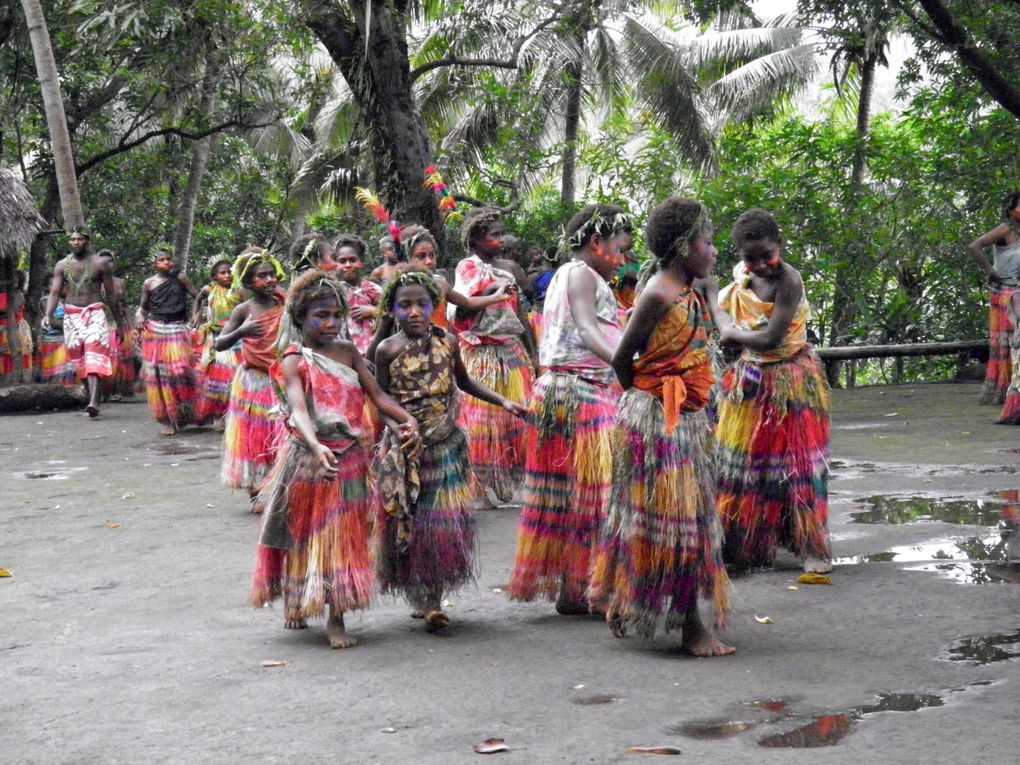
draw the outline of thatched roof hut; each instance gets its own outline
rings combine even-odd
[[[29,246],[37,233],[45,228],[46,222],[38,212],[33,198],[20,179],[8,170],[0,168],[0,258],[5,259],[16,258],[19,251]]]

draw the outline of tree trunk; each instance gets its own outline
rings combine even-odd
[[[576,165],[583,93],[583,55],[575,62],[569,66],[565,76],[567,81],[567,97],[565,117],[564,144],[562,158],[561,203],[567,207],[573,206],[576,200]]]
[[[50,269],[48,261],[50,242],[47,236],[37,235],[30,248],[29,265],[29,278],[26,293],[26,311],[31,327],[37,327],[42,314],[41,299],[44,294],[48,293],[50,286],[45,276]],[[45,220],[52,221],[60,204],[60,198],[56,176],[51,171],[46,178],[46,191],[40,213]]]
[[[185,273],[188,268],[197,202],[213,145],[214,135],[209,135],[194,142],[188,182],[179,210],[178,221],[174,239],[174,260]],[[199,108],[206,122],[211,124],[215,113],[219,70],[219,60],[215,48],[211,48],[208,55]]]
[[[856,140],[851,171],[848,205],[848,215],[851,219],[856,215],[867,169],[867,145],[870,133],[871,107],[876,69],[879,61],[879,48],[866,55],[861,67],[861,82],[857,107]],[[834,284],[834,296],[845,296],[846,300],[833,300],[834,314],[829,337],[829,346],[835,346],[846,344],[849,332],[856,318],[857,308],[855,297],[859,292],[859,277],[862,267],[860,250],[855,245],[845,253],[848,257],[838,267]],[[826,367],[829,385],[835,388],[839,383],[840,363],[834,363]]]
[[[348,84],[368,126],[369,142],[373,157],[374,185],[381,198],[400,223],[415,222],[425,225],[437,239],[441,252],[445,251],[446,231],[432,192],[423,188],[424,168],[433,163],[433,148],[413,92],[406,36],[407,17],[395,2],[370,2],[370,19],[366,25],[366,0],[353,0],[342,5],[322,0],[302,0],[305,22],[323,44]]]
[[[25,15],[46,115],[65,228],[84,225],[84,217],[78,190],[75,164],[60,86],[59,77],[40,0],[22,0],[21,4]]]

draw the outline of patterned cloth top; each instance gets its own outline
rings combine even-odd
[[[383,290],[376,284],[367,280],[362,280],[358,286],[346,284],[346,295],[349,309],[358,306],[377,306]],[[360,353],[364,354],[371,342],[375,329],[375,318],[356,320],[349,315],[347,321],[347,327],[349,338],[355,345]]]
[[[284,309],[282,305],[275,305],[260,316],[256,321],[261,331],[257,336],[247,336],[242,339],[242,361],[245,367],[256,369],[269,370],[277,360],[276,344],[281,320],[284,314]]]
[[[465,319],[454,319],[454,327],[462,339],[472,345],[485,344],[505,344],[518,339],[526,331],[517,315],[519,296],[515,291],[511,299],[493,304]],[[483,261],[475,254],[459,262],[456,268],[454,289],[468,297],[478,297],[486,294],[500,282],[514,282],[514,277],[510,272],[499,269]]]
[[[609,364],[598,357],[584,344],[578,327],[573,318],[571,308],[571,296],[568,286],[571,274],[578,269],[589,271],[596,279],[595,296],[595,308],[599,331],[604,335],[612,346],[618,345],[622,332],[616,300],[611,289],[602,277],[587,265],[579,260],[573,260],[557,269],[546,294],[543,324],[543,331],[539,352],[541,365],[557,371],[574,371],[588,373],[601,380],[612,382],[614,374]]]
[[[993,268],[1002,285],[1008,287],[1016,287],[1020,281],[1020,239],[1005,246],[993,245]]]
[[[635,387],[653,395],[662,401],[667,432],[671,433],[679,423],[681,413],[700,411],[709,401],[712,387],[715,381],[712,369],[712,354],[710,346],[710,333],[713,325],[708,305],[700,294],[689,286],[684,289],[653,330],[643,353],[635,360],[633,368]]]
[[[284,352],[284,358],[291,355],[300,355],[299,371],[307,410],[318,440],[335,452],[341,453],[357,443],[362,436],[365,396],[355,369],[304,347],[292,346]],[[282,359],[271,366],[270,372],[285,418],[285,425],[289,432],[301,438],[293,421],[292,406],[288,400]]]
[[[719,295],[719,304],[732,318],[738,328],[748,330],[759,330],[767,326],[776,304],[761,300],[754,292],[750,285],[751,275],[742,261],[737,263],[733,270],[734,282],[722,289]],[[771,350],[763,351],[744,348],[741,355],[743,359],[757,363],[769,363],[787,360],[801,351],[807,344],[807,322],[810,310],[805,296],[803,294],[800,303],[781,345]]]
[[[209,323],[210,329],[215,332],[219,332],[227,322],[234,308],[243,301],[242,295],[231,287],[225,287],[216,283],[210,284],[207,302]]]

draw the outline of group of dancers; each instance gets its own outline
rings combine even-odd
[[[168,435],[186,423],[224,421],[222,481],[248,493],[263,522],[250,601],[258,607],[282,597],[285,626],[297,630],[325,612],[329,644],[340,649],[357,643],[345,630],[343,613],[366,607],[377,592],[402,595],[430,633],[449,625],[443,597],[475,578],[474,511],[519,495],[522,506],[509,597],[518,601],[549,597],[561,614],[603,613],[614,634],[653,637],[658,624],[681,630],[683,650],[702,657],[733,653],[699,617],[698,597],[711,601],[719,628],[729,608],[728,570],[770,565],[778,547],[790,548],[812,573],[831,570],[827,525],[828,387],[806,335],[808,309],[799,273],[782,259],[782,236],[771,213],[749,209],[733,225],[733,241],[742,258],[722,291],[712,274],[717,256],[709,212],[697,199],[672,197],[649,211],[644,237],[649,255],[637,274],[629,264],[634,224],[618,205],[589,204],[567,222],[563,249],[570,258],[546,278],[541,316],[525,314],[521,292],[528,279],[518,264],[504,257],[505,227],[499,210],[481,207],[465,213],[460,233],[467,256],[457,265],[452,285],[435,270],[438,244],[423,226],[404,226],[395,245],[407,261],[387,260],[378,285],[361,277],[367,247],[359,237],[306,235],[291,247],[292,274],[268,251],[250,246],[234,260],[214,263],[211,283],[199,291],[174,265],[169,252],[154,254],[155,275],[145,282],[138,316],[148,401]],[[76,317],[95,311],[100,291],[113,292],[112,273],[83,248],[56,268],[71,288],[65,300],[64,334],[87,333],[77,357],[84,372],[108,373],[91,357],[102,344],[98,319]],[[610,286],[622,271],[629,276],[623,302]],[[59,279],[55,279],[46,321],[52,321]],[[191,325],[201,316],[202,337],[197,342]]]

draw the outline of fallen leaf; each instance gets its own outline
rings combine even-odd
[[[683,753],[678,747],[667,745],[659,746],[632,746],[627,749],[627,753],[647,754],[666,755],[679,755]]]
[[[119,528],[120,524],[114,522],[110,522],[106,524],[108,528],[113,529]]]
[[[215,506],[213,504],[207,503],[206,507],[209,508],[214,508]]]
[[[285,667],[289,666],[289,662],[281,660],[266,660],[261,662],[261,668]]]
[[[385,733],[396,733],[396,728],[394,727],[385,727],[380,730],[380,732]]]
[[[767,616],[763,617],[760,617],[754,614],[754,619],[760,624],[768,625],[773,623],[772,618]]]
[[[888,413],[883,416],[887,417],[894,417],[898,416],[898,412],[891,412],[893,413]]]
[[[575,690],[580,690],[585,688],[585,684],[580,684],[573,686],[574,691]]]
[[[474,745],[473,749],[476,753],[483,754],[488,754],[509,751],[509,747],[505,743],[504,739],[500,738],[489,738],[478,744]]]
[[[134,492],[129,491],[124,494],[121,498],[122,500],[125,499],[133,498],[136,496]]]
[[[787,587],[788,590],[793,591],[798,591],[799,589],[798,587],[794,585],[791,585]]]
[[[6,569],[0,568],[0,578],[8,578],[13,576],[14,575],[10,571]]]
[[[831,585],[832,581],[831,577],[826,575],[815,573],[805,573],[798,577],[797,581],[806,584],[816,584]]]

